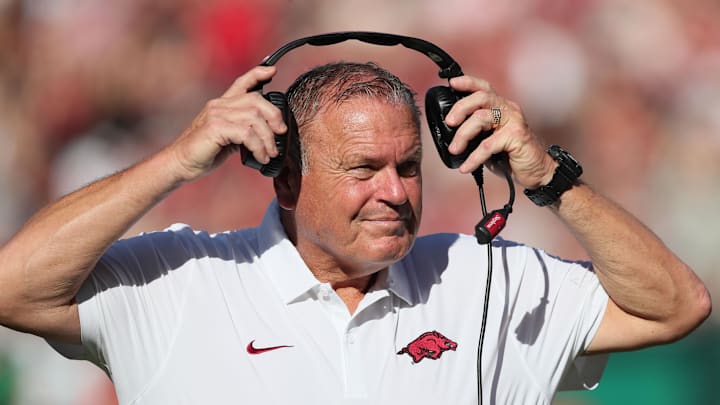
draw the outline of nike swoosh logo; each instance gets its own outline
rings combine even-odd
[[[254,346],[255,339],[248,344],[246,349],[249,354],[255,355],[283,348],[288,348],[293,346],[286,345],[282,345],[269,347],[258,348]]]

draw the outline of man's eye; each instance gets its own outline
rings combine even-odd
[[[363,178],[367,178],[371,176],[374,172],[374,170],[371,166],[367,165],[363,165],[359,166],[353,167],[348,171],[352,174],[357,177]]]
[[[408,162],[401,164],[398,168],[398,172],[401,177],[411,177],[418,176],[420,172],[420,162]]]

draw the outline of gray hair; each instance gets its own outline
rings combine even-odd
[[[337,106],[348,100],[359,97],[375,98],[392,104],[403,105],[407,106],[412,113],[419,135],[420,129],[420,112],[415,99],[415,92],[395,75],[373,63],[335,62],[316,67],[298,77],[290,86],[287,92],[288,105],[293,114],[297,124],[298,136],[291,140],[289,146],[289,153],[300,162],[301,171],[303,175],[307,173],[308,165],[308,142],[303,142],[300,135],[307,126],[312,123],[319,113],[332,106]]]

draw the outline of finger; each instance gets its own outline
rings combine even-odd
[[[275,135],[269,126],[265,118],[258,109],[245,109],[231,108],[214,102],[211,107],[207,110],[201,130],[206,135],[199,138],[213,141],[220,147],[224,148],[234,145],[242,145],[247,149],[261,162],[267,162],[269,156],[276,156],[278,152],[274,140]]]
[[[505,152],[511,152],[517,149],[531,138],[531,133],[526,125],[522,114],[513,108],[512,101],[498,107],[503,111],[499,125],[493,124],[492,111],[488,109],[478,110],[478,119],[472,119],[458,129],[456,136],[459,140],[458,150],[463,142],[467,143],[484,130],[492,130],[491,134],[481,142],[475,150],[470,152],[469,156],[459,168],[462,173],[468,173],[478,168],[481,164],[485,164],[492,156]]]
[[[448,146],[448,150],[454,154],[459,154],[463,152],[474,138],[478,136],[482,136],[483,131],[488,131],[493,129],[492,116],[492,110],[484,109],[474,111],[471,116],[467,118],[457,130],[450,145]]]
[[[287,131],[287,126],[284,121],[282,113],[278,107],[277,107],[258,93],[252,92],[233,97],[226,97],[214,100],[215,105],[219,106],[223,114],[228,114],[229,119],[239,123],[241,118],[247,116],[244,114],[253,114],[259,117],[266,121],[273,133],[282,134]]]
[[[508,110],[508,122],[495,129],[492,135],[483,140],[477,148],[471,152],[466,160],[458,169],[463,173],[472,172],[482,164],[489,162],[492,156],[506,152],[512,174],[520,176],[520,184],[531,185],[540,176],[544,175],[546,164],[546,154],[540,141],[529,128],[518,111]]]
[[[246,134],[247,136],[243,143],[247,150],[252,153],[255,159],[259,162],[263,164],[269,163],[271,157],[278,155],[276,151],[273,155],[268,151],[266,142],[262,138],[258,133],[256,128],[250,127]]]
[[[258,121],[260,122],[254,122],[251,126],[252,133],[260,140],[262,149],[264,149],[265,153],[271,157],[276,157],[279,152],[276,145],[275,141],[275,137],[276,133],[268,126],[267,122]]]
[[[275,157],[279,153],[275,141],[276,132],[271,128],[266,119],[260,112],[251,110],[246,110],[239,113],[230,114],[226,117],[237,128],[236,135],[232,140],[233,143],[242,144],[255,155],[256,159],[261,162],[266,163],[266,157]]]
[[[504,99],[493,93],[480,90],[460,99],[456,102],[448,113],[445,120],[446,124],[452,127],[456,127],[462,124],[464,121],[478,110],[483,109],[490,109],[504,103]]]
[[[251,89],[260,83],[267,82],[276,74],[276,67],[272,66],[257,66],[255,67],[236,79],[223,95],[222,97],[232,97],[246,93]]]
[[[454,89],[461,92],[470,92],[481,91],[495,93],[495,91],[491,84],[487,81],[483,79],[478,78],[471,76],[465,75],[463,76],[457,77],[450,79],[450,86]]]
[[[283,134],[287,132],[287,124],[284,120],[281,110],[271,102],[258,93],[254,93],[250,94],[247,94],[244,101],[246,103],[251,103],[252,107],[257,109],[258,114],[265,120],[273,133],[278,134]]]
[[[485,163],[489,161],[492,155],[498,154],[504,151],[503,143],[498,141],[497,135],[498,136],[497,132],[492,135],[481,142],[475,150],[471,152],[463,163],[458,169],[462,173],[471,173]]]
[[[270,136],[274,136],[265,123],[260,120],[255,120],[243,119],[239,122],[227,121],[227,125],[223,130],[223,135],[226,139],[226,145],[242,145],[254,156],[257,161],[264,164],[269,162],[270,157],[276,155],[275,149],[269,150],[267,143],[263,138]]]
[[[450,84],[453,89],[461,93],[467,93],[469,95],[460,99],[453,107],[446,117],[446,123],[450,126],[458,126],[471,114],[477,109],[492,106],[490,105],[499,103],[495,99],[498,97],[494,89],[488,81],[470,76],[466,75],[450,79]]]

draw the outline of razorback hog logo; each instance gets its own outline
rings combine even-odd
[[[424,333],[411,342],[397,353],[399,356],[406,353],[410,355],[415,363],[419,363],[422,359],[427,358],[435,360],[441,357],[441,356],[444,351],[451,350],[455,351],[457,347],[457,343],[447,338],[436,330]]]

